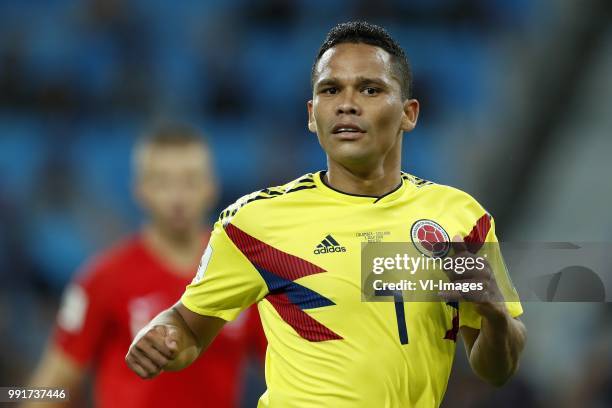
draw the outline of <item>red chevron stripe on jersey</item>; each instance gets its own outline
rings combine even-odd
[[[243,254],[253,263],[282,278],[293,281],[299,278],[326,271],[323,269],[305,260],[279,250],[251,236],[232,224],[230,222],[225,228],[226,233]]]
[[[325,272],[323,269],[305,260],[277,249],[261,241],[230,223],[225,227],[226,233],[239,250],[244,254],[260,273],[270,288],[270,273],[291,282],[291,284],[270,292],[266,298],[273,306],[283,320],[293,328],[299,335],[307,340],[315,342],[330,340],[342,339],[343,338],[317,321],[305,312],[287,296],[286,290],[291,287],[295,290],[301,288],[310,292],[318,298],[328,300],[312,291],[304,288],[298,284],[293,282],[293,280],[310,275]]]
[[[342,337],[332,331],[317,321],[297,306],[291,302],[285,293],[267,294],[266,299],[272,304],[283,320],[289,324],[301,337],[313,342],[342,339]]]
[[[485,213],[482,217],[479,218],[469,234],[464,237],[464,241],[469,251],[475,254],[481,248],[485,241],[491,226],[491,219],[489,214]]]

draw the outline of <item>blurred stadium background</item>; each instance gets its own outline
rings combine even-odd
[[[501,241],[612,241],[612,159],[612,117],[610,105],[612,90],[612,2],[601,0],[391,0],[363,1],[329,0],[266,1],[134,0],[2,0],[0,8],[0,385],[24,384],[42,349],[63,287],[82,260],[138,226],[141,218],[130,194],[130,149],[145,125],[164,118],[181,119],[197,124],[211,140],[222,187],[221,208],[246,192],[283,182],[326,165],[315,137],[307,132],[305,102],[310,96],[309,73],[316,49],[333,23],[362,18],[383,25],[401,42],[413,64],[416,94],[423,107],[417,130],[405,137],[404,169],[436,182],[455,185],[475,195],[496,218]],[[471,373],[460,349],[444,407],[597,407],[612,406],[612,310],[609,304],[525,304],[529,340],[519,373],[506,387],[496,390],[480,383]],[[255,395],[262,383],[247,388]]]

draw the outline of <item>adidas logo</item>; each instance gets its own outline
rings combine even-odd
[[[314,254],[321,254],[339,252],[346,252],[346,247],[342,246],[329,234],[322,240],[321,244],[318,244],[314,251]]]

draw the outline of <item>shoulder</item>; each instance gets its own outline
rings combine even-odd
[[[402,172],[402,178],[407,182],[411,184],[414,188],[415,195],[421,199],[436,202],[442,202],[448,207],[449,211],[469,212],[479,216],[486,214],[490,217],[490,215],[478,201],[470,194],[462,190],[452,186],[436,183],[421,178],[408,173]]]
[[[140,236],[131,236],[122,239],[108,247],[99,251],[88,259],[77,272],[75,279],[77,283],[88,284],[105,280],[112,280],[115,276],[123,273],[128,265],[142,258],[143,251],[142,240]]]
[[[415,186],[414,195],[422,207],[429,209],[434,209],[435,212],[444,214],[447,223],[452,223],[460,230],[465,242],[473,245],[472,252],[477,251],[482,242],[485,242],[490,231],[494,231],[494,221],[490,214],[476,199],[466,192],[454,187],[430,182],[408,174],[403,172],[404,179],[410,182]]]
[[[300,177],[285,184],[278,186],[268,187],[243,196],[222,211],[218,221],[224,225],[226,225],[236,217],[255,216],[260,215],[276,205],[277,204],[283,204],[293,200],[300,200],[305,191],[316,188],[314,180],[314,173],[309,173]]]

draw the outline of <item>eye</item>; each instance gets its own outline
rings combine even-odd
[[[327,87],[329,88],[324,88],[321,92],[321,93],[326,94],[332,95],[337,94],[338,90],[337,88],[333,87]]]
[[[366,87],[361,91],[367,95],[372,96],[374,96],[380,93],[380,91],[378,88],[372,87]]]

